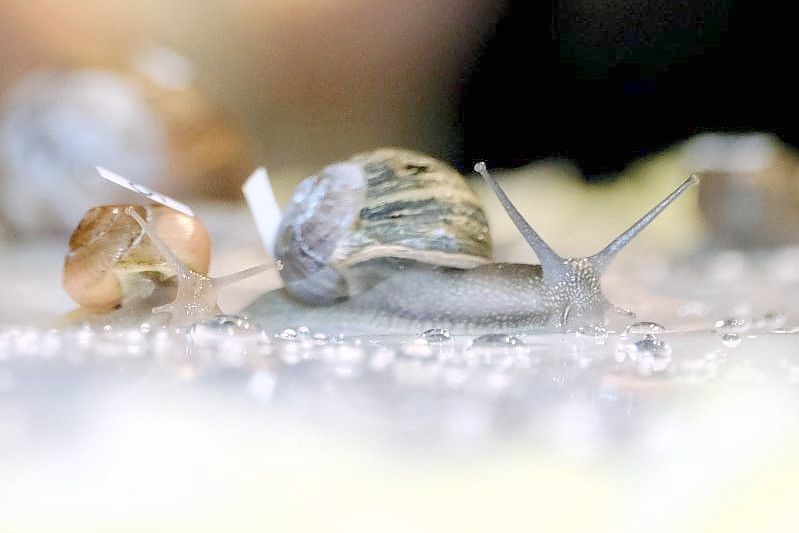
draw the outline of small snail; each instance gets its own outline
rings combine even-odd
[[[90,311],[107,312],[135,300],[145,299],[151,296],[159,284],[164,284],[176,274],[175,267],[162,256],[156,246],[139,225],[126,211],[130,206],[112,205],[92,208],[87,212],[70,238],[68,254],[65,259],[63,279],[64,288],[73,300]],[[135,213],[147,221],[171,252],[195,272],[207,274],[210,262],[211,245],[207,230],[199,220],[163,206],[153,205],[133,207]]]
[[[172,325],[188,325],[218,312],[216,289],[274,267],[270,265],[260,266],[217,279],[208,276],[211,246],[207,230],[198,219],[161,205],[154,204],[146,206],[117,205],[96,207],[88,211],[71,237],[64,267],[63,284],[69,296],[90,313],[105,314],[116,310],[122,320],[152,313],[168,313]]]
[[[330,168],[300,185],[278,231],[278,257],[285,263],[286,288],[267,293],[251,304],[245,312],[272,328],[302,325],[324,332],[411,332],[436,327],[470,333],[548,328],[567,328],[604,319],[605,311],[612,307],[602,292],[600,278],[615,255],[651,221],[698,179],[693,175],[599,253],[586,258],[564,259],[557,255],[526,222],[481,163],[475,167],[497,195],[504,208],[540,261],[541,265],[490,263],[482,212],[467,192],[440,195],[454,203],[466,198],[467,206],[451,205],[437,215],[447,227],[453,213],[470,213],[462,218],[476,231],[462,246],[451,241],[456,234],[441,228],[429,232],[423,223],[421,235],[408,238],[420,247],[409,246],[396,255],[390,245],[380,254],[338,253],[343,247],[338,242],[365,242],[358,232],[368,220],[371,207],[363,202],[370,197],[370,188],[379,185],[412,195],[423,179],[405,180],[396,169],[413,170],[436,181],[442,164],[427,158],[415,168],[418,154],[394,151],[379,151]],[[394,234],[415,235],[416,208],[427,205],[424,201],[404,200],[390,203],[385,212],[397,215],[385,222]],[[446,260],[451,253],[468,256],[470,260],[460,263]],[[377,172],[370,171],[370,164],[384,170]],[[332,185],[319,184],[327,177]],[[389,193],[384,199],[393,200],[397,197]],[[428,243],[437,254],[429,255]],[[362,190],[365,175],[367,191]]]

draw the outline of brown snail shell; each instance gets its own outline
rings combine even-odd
[[[366,262],[376,263],[385,262],[388,268],[397,268],[393,263],[409,260],[444,267],[469,268],[489,263],[492,255],[488,224],[477,197],[463,176],[450,166],[431,157],[408,150],[385,148],[355,156],[344,162],[331,165],[303,181],[296,189],[279,227],[275,247],[275,257],[282,262],[282,275],[286,290],[294,297],[311,304],[328,304],[358,293],[360,281],[352,277],[352,267]]]
[[[72,299],[82,306],[96,312],[110,311],[131,301],[147,297],[176,274],[174,267],[159,252],[136,221],[125,213],[126,205],[110,205],[92,208],[85,215],[71,236],[64,266],[63,286]],[[133,206],[137,213],[154,227],[157,234],[179,259],[193,271],[205,275],[209,270],[211,247],[207,229],[199,220],[161,205],[154,204],[146,206]]]

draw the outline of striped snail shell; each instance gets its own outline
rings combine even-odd
[[[111,205],[95,207],[89,210],[71,236],[64,266],[63,283],[65,290],[75,302],[94,312],[106,312],[152,295],[158,287],[166,284],[177,274],[174,264],[167,260],[135,220],[125,213],[129,206],[153,227],[157,235],[182,262],[193,271],[204,275],[208,272],[211,248],[207,230],[199,220],[161,205],[154,204],[146,206]]]
[[[496,195],[499,202],[539,260],[540,264],[486,263],[467,268],[447,268],[416,261],[383,277],[347,299],[324,306],[299,301],[287,290],[273,290],[253,301],[245,312],[272,328],[306,326],[316,331],[331,334],[336,332],[375,333],[406,333],[434,328],[445,328],[455,333],[490,333],[554,329],[565,330],[588,324],[604,323],[607,310],[616,309],[628,316],[626,311],[612,305],[602,291],[601,277],[618,254],[665,209],[700,179],[692,175],[600,251],[587,257],[569,258],[558,255],[524,218],[481,162],[474,166]]]
[[[360,292],[359,282],[353,275],[353,267],[367,262],[394,270],[406,260],[446,267],[470,268],[490,262],[492,253],[488,224],[477,197],[463,176],[450,166],[431,157],[408,150],[386,148],[357,155],[344,162],[330,165],[298,186],[282,219],[276,239],[275,256],[284,265],[281,273],[287,292],[307,304],[326,305]]]

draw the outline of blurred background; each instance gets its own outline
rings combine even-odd
[[[210,2],[153,1],[118,4],[97,0],[6,0],[0,9],[0,238],[20,240],[43,235],[64,238],[90,206],[131,200],[126,192],[98,180],[94,166],[98,164],[195,205],[204,199],[240,200],[239,186],[259,163],[268,168],[282,205],[298,182],[325,165],[380,146],[399,146],[429,153],[466,172],[480,159],[494,169],[523,169],[503,181],[527,212],[546,210],[536,198],[550,175],[558,182],[655,183],[646,189],[610,195],[634,217],[689,171],[719,175],[718,185],[706,178],[699,209],[724,245],[795,242],[794,232],[779,232],[799,218],[799,189],[795,185],[799,160],[791,147],[799,142],[799,127],[793,124],[788,17],[732,0],[524,2],[520,0],[291,0]],[[575,188],[548,193],[554,204],[587,206]],[[699,227],[698,216],[680,215],[682,226]],[[608,203],[593,192],[593,203]],[[697,242],[682,235],[673,240]]]
[[[169,167],[172,180],[212,194],[233,195],[254,161],[267,164],[273,175],[293,181],[327,163],[377,146],[398,145],[428,152],[464,169],[480,158],[495,167],[514,167],[547,157],[569,157],[591,178],[620,171],[632,160],[703,131],[750,130],[775,132],[789,142],[796,142],[799,130],[790,123],[791,92],[787,18],[735,0],[564,1],[545,3],[516,0],[404,0],[293,0],[209,2],[151,1],[118,4],[97,0],[6,0],[0,8],[0,91],[6,92],[32,71],[60,66],[109,69],[127,74],[151,70],[141,52],[164,46],[191,62],[191,85],[237,134],[236,164],[221,165],[218,173]],[[197,135],[210,119],[196,115],[197,123],[183,129],[183,136]],[[170,112],[202,115],[208,111],[186,110],[176,103]],[[220,148],[207,140],[202,153]]]
[[[45,236],[63,244],[87,208],[140,199],[97,178],[97,164],[194,205],[207,222],[216,215],[200,207],[204,201],[223,200],[241,207],[240,185],[258,164],[268,167],[279,202],[284,206],[297,183],[323,166],[381,146],[398,146],[428,153],[467,173],[478,159],[505,173],[500,178],[514,200],[563,254],[580,255],[611,238],[693,171],[703,173],[703,185],[658,220],[645,241],[669,252],[684,252],[703,242],[742,248],[795,244],[799,233],[799,158],[792,146],[799,143],[799,128],[793,123],[789,17],[732,0],[634,0],[534,2],[515,0],[331,0],[211,1],[147,0],[122,4],[96,0],[5,0],[0,13],[0,241],[32,242]],[[488,215],[498,259],[529,262],[531,254],[489,193],[475,181]],[[218,243],[251,228],[250,220],[222,212],[209,226],[219,228]]]

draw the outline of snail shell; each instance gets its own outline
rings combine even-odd
[[[699,206],[712,237],[712,244],[746,248],[761,248],[795,243],[799,240],[796,229],[799,224],[799,157],[795,150],[782,143],[776,136],[764,134],[705,134],[692,139],[683,149],[685,160],[704,178],[699,193]]]
[[[286,291],[307,304],[326,305],[368,289],[367,277],[355,275],[359,270],[352,267],[368,261],[371,265],[370,274],[375,274],[378,263],[393,271],[403,259],[443,267],[469,268],[491,262],[491,246],[488,225],[478,199],[462,175],[448,165],[429,156],[406,150],[387,148],[357,155],[345,162],[331,165],[304,181],[298,186],[282,219],[276,240],[275,255],[283,264],[282,275]]]
[[[127,205],[111,205],[92,208],[87,212],[70,238],[69,251],[65,259],[63,278],[64,289],[76,303],[94,312],[107,312],[136,300],[147,298],[160,286],[166,285],[176,273],[174,265],[165,259],[135,220],[125,213]],[[160,238],[182,262],[194,271],[204,275],[208,272],[211,246],[207,230],[199,220],[161,205],[154,204],[146,206],[132,206],[139,215],[151,224]]]
[[[677,175],[695,173],[702,178],[695,205],[686,205],[681,214],[683,239],[687,242],[704,240],[705,246],[722,248],[761,249],[799,243],[799,233],[795,230],[799,223],[799,153],[772,134],[758,133],[703,133],[678,144],[660,153],[648,156],[632,164],[624,173],[622,182],[639,184],[645,188],[651,183]]]

